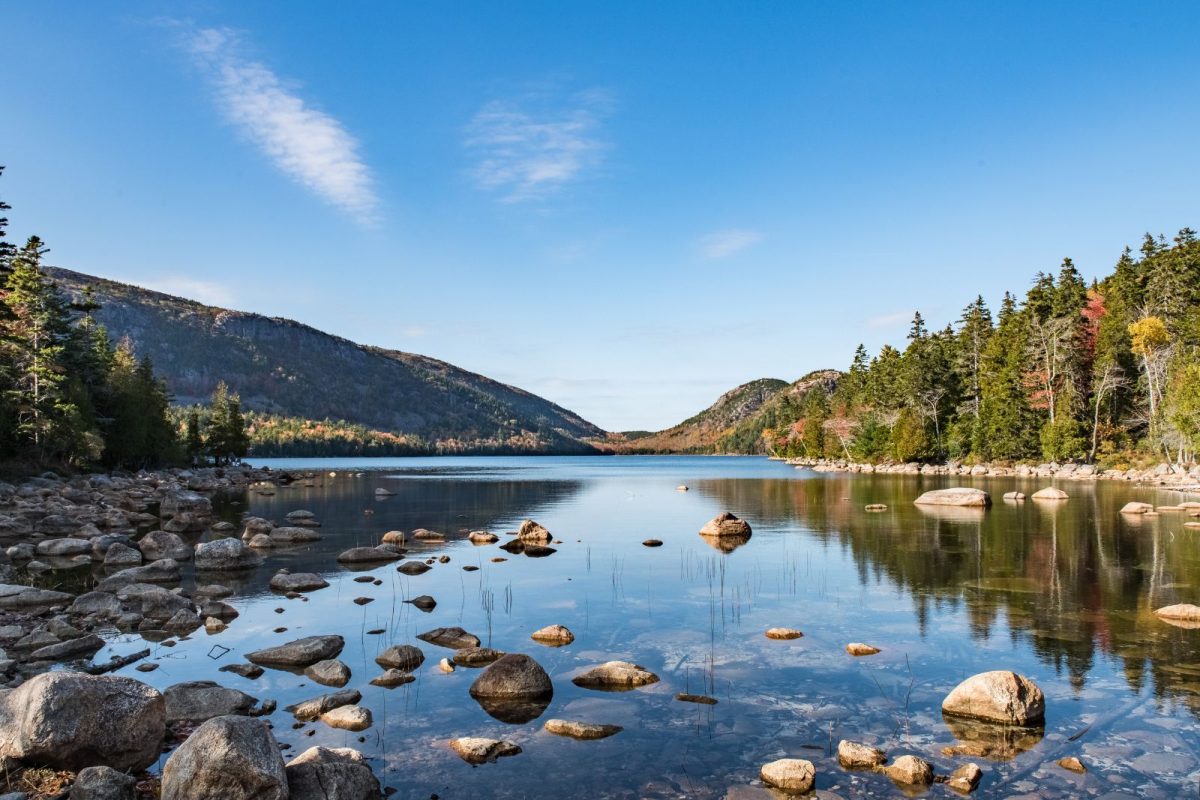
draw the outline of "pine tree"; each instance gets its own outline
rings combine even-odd
[[[195,465],[204,454],[205,448],[204,441],[201,430],[201,423],[199,409],[193,406],[187,413],[184,446],[184,452],[189,464]]]

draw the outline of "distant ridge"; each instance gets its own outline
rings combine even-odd
[[[221,379],[240,394],[246,409],[311,420],[341,420],[418,439],[437,452],[587,453],[597,451],[586,440],[605,436],[601,429],[568,410],[531,393],[426,356],[358,344],[291,320],[230,310],[60,268],[48,268],[48,273],[75,299],[90,285],[101,307],[97,315],[114,340],[129,336],[140,355],[148,355],[180,404],[204,402]]]
[[[760,433],[771,421],[773,409],[781,402],[798,399],[815,388],[831,392],[841,374],[835,370],[818,370],[792,383],[777,379],[765,378],[752,381],[725,392],[709,407],[690,418],[670,428],[655,433],[637,432],[611,434],[599,447],[613,452],[636,453],[732,453],[750,454],[764,452]]]

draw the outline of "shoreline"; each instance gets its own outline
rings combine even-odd
[[[1200,491],[1200,464],[1187,469],[1179,466],[1163,463],[1151,468],[1122,470],[1118,469],[1099,470],[1094,465],[1080,464],[1001,465],[995,464],[966,465],[953,463],[941,464],[902,463],[892,464],[874,464],[841,460],[798,458],[777,458],[787,464],[821,473],[886,474],[985,477],[1049,478],[1059,480],[1088,481],[1119,481],[1142,484],[1149,484],[1178,491]]]

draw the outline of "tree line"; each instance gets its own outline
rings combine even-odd
[[[782,401],[762,435],[767,449],[780,455],[836,458],[860,461],[1080,461],[1118,464],[1151,459],[1190,464],[1200,446],[1200,242],[1195,231],[1185,227],[1172,241],[1147,234],[1138,252],[1126,248],[1109,275],[1088,285],[1068,257],[1055,274],[1038,273],[1023,299],[1007,292],[994,316],[980,296],[966,306],[957,321],[932,332],[919,312],[915,314],[903,350],[887,344],[871,358],[861,344],[833,392],[815,391]]]
[[[138,358],[131,340],[126,338],[114,344],[95,314],[100,308],[89,290],[74,302],[66,297],[42,267],[47,248],[40,238],[32,235],[21,247],[7,241],[9,205],[0,200],[0,461],[25,467],[40,466],[143,468],[206,461],[225,464],[246,454],[247,440],[237,397],[220,384],[209,409],[191,409],[183,426],[171,410],[172,398],[148,357]]]

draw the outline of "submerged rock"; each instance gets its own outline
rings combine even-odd
[[[658,676],[642,667],[628,662],[610,661],[586,671],[571,680],[575,685],[586,688],[621,691],[656,683],[660,680]]]
[[[872,769],[885,763],[886,755],[883,751],[865,744],[848,740],[841,740],[838,745],[837,756],[839,764],[846,769]]]
[[[1045,703],[1043,692],[1032,681],[1011,671],[998,670],[974,675],[961,683],[943,700],[942,709],[944,714],[974,719],[1020,726],[1038,723],[1044,719]]]
[[[809,792],[813,786],[815,775],[815,769],[812,763],[806,760],[785,758],[774,761],[762,766],[760,770],[760,778],[767,785],[791,794],[801,794]]]
[[[1066,770],[1078,773],[1083,773],[1087,771],[1086,766],[1076,757],[1070,756],[1059,759],[1056,764]]]
[[[985,508],[991,506],[991,499],[988,493],[979,489],[958,487],[928,491],[924,493],[915,500],[913,504],[920,505],[980,507]]]
[[[506,654],[501,651],[490,648],[476,647],[458,649],[453,656],[453,662],[457,665],[472,667],[479,667],[489,665]]]
[[[289,800],[378,800],[381,796],[380,784],[363,755],[358,751],[348,748],[313,747],[298,756],[286,765],[286,774],[290,796]]]
[[[246,659],[252,663],[269,666],[305,667],[320,661],[333,658],[340,654],[344,646],[344,638],[338,634],[306,637],[278,646],[250,652],[245,655]]]
[[[466,762],[475,765],[487,763],[494,763],[497,758],[502,757],[514,756],[522,752],[519,746],[510,742],[499,740],[477,737],[465,737],[451,740],[450,747]]]
[[[1015,491],[1010,491],[1003,494],[1003,499],[1007,501],[1020,502],[1025,500],[1026,496],[1023,492]]]
[[[544,725],[544,730],[557,735],[584,740],[592,740],[606,738],[622,731],[623,727],[618,725],[591,723],[554,719],[550,719]]]
[[[412,682],[416,679],[411,673],[397,669],[389,668],[382,674],[371,680],[372,685],[380,686],[386,688],[392,688]]]
[[[211,719],[199,727],[168,759],[162,773],[161,800],[289,800],[287,775],[281,752],[267,724],[261,720],[237,716],[222,716]]]
[[[141,770],[153,764],[158,758],[165,733],[165,700],[158,691],[129,677],[96,676],[64,671],[40,674],[0,697],[0,758],[10,758],[59,769],[73,770],[102,765],[121,770]]]
[[[709,705],[715,705],[718,703],[717,699],[706,695],[683,693],[678,693],[675,699],[678,701]]]
[[[456,650],[467,648],[479,647],[482,642],[479,638],[460,627],[455,626],[436,628],[418,635],[418,639],[434,645]]]
[[[361,693],[356,690],[350,689],[322,695],[285,708],[299,720],[304,721],[311,721],[332,710],[341,706],[355,704],[361,700]]]

